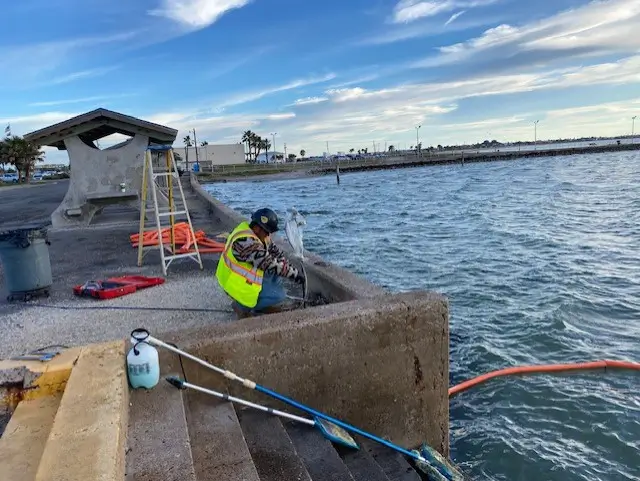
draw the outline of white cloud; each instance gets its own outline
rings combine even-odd
[[[523,26],[515,26],[504,24],[486,30],[481,36],[459,43],[441,47],[438,55],[416,62],[414,67],[430,67],[460,62],[466,60],[474,60],[481,63],[492,61],[501,61],[508,66],[530,65],[540,62],[544,63],[561,58],[575,58],[586,55],[601,55],[614,53],[625,54],[636,53],[640,48],[640,37],[636,33],[640,18],[640,0],[610,0],[608,1],[596,1]],[[518,54],[521,58],[513,58]]]
[[[393,9],[393,22],[398,23],[409,23],[422,18],[435,16],[439,14],[463,8],[471,8],[485,6],[495,3],[500,0],[431,0],[427,1],[419,0],[400,0]]]
[[[121,95],[108,95],[85,97],[78,98],[66,99],[47,101],[33,102],[28,104],[29,106],[34,107],[48,107],[81,103],[91,103],[105,101],[117,98],[129,97],[132,94],[123,94]]]
[[[329,99],[326,97],[321,97],[318,96],[314,97],[308,97],[295,100],[294,104],[292,105],[303,105],[316,104],[318,103],[327,101]]]
[[[228,12],[232,10],[241,8],[249,4],[252,0],[162,0],[162,7],[148,12],[152,15],[166,17],[186,27],[186,28],[195,30],[204,28],[214,23],[221,17]]]
[[[26,86],[44,76],[49,75],[61,66],[65,64],[74,53],[80,50],[93,48],[102,45],[124,42],[129,40],[138,35],[138,31],[133,31],[109,35],[79,38],[24,45],[12,45],[8,44],[2,45],[3,54],[0,58],[0,85],[9,85],[13,88]]]
[[[62,76],[56,77],[48,81],[49,84],[57,85],[62,84],[68,83],[79,80],[88,78],[92,78],[102,76],[119,68],[119,66],[112,66],[108,67],[102,67],[73,72]]]
[[[311,85],[323,83],[336,78],[336,74],[331,73],[326,75],[318,77],[311,77],[292,80],[284,84],[250,92],[234,95],[225,100],[218,103],[215,107],[222,108],[239,105],[254,101],[273,94],[293,90]]]
[[[462,10],[460,11],[455,13],[451,15],[449,19],[445,22],[444,26],[447,26],[453,22],[458,18],[465,13],[466,13],[466,10]]]
[[[626,118],[640,108],[640,103],[621,102],[571,109],[533,112],[527,111],[520,114],[495,118],[487,111],[484,117],[475,112],[473,121],[458,123],[444,120],[446,115],[459,109],[465,99],[527,92],[560,91],[580,86],[640,84],[640,54],[615,61],[579,67],[541,70],[537,72],[483,75],[456,81],[415,83],[369,89],[359,86],[336,88],[326,87],[316,95],[287,105],[287,110],[278,111],[223,114],[199,109],[158,113],[151,115],[135,112],[126,113],[179,129],[177,146],[189,130],[195,128],[199,139],[226,143],[239,141],[243,130],[251,129],[264,136],[270,131],[277,131],[282,139],[294,151],[304,148],[311,153],[323,152],[326,140],[330,142],[332,151],[371,146],[372,140],[395,143],[404,138],[409,146],[415,135],[413,127],[419,124],[426,126],[420,131],[427,143],[446,143],[484,140],[490,130],[492,137],[501,140],[528,139],[531,115],[541,118],[540,133],[549,132],[547,137],[622,133],[628,128]],[[0,125],[10,122],[16,133],[21,134],[72,117],[75,113],[50,112],[41,114],[0,119]],[[300,79],[279,87],[304,84]],[[308,99],[324,99],[316,102]]]
[[[266,116],[266,119],[271,120],[282,120],[291,119],[296,117],[296,114],[292,112],[289,112],[285,113],[271,114]]]
[[[442,122],[443,115],[457,110],[464,99],[530,92],[569,89],[578,86],[610,85],[640,83],[640,55],[613,62],[581,67],[548,70],[518,74],[487,75],[449,82],[419,83],[370,90],[360,86],[345,88],[328,88],[316,98],[327,99],[319,102],[295,102],[288,105],[292,112],[276,114],[245,114],[213,116],[186,114],[181,122],[168,124],[185,131],[196,126],[199,134],[211,142],[239,138],[243,130],[251,129],[263,136],[275,129],[292,150],[303,148],[310,152],[319,153],[326,149],[324,142],[329,141],[334,151],[371,146],[371,140],[396,142],[400,139],[411,139],[415,134],[413,127],[419,124],[427,126],[423,131],[434,143],[445,143],[484,140],[489,130],[495,138],[508,139],[528,138],[530,125],[527,117],[531,112],[500,118],[488,118],[466,123]],[[587,116],[587,120],[568,130],[563,130],[560,120],[552,136],[559,132],[563,135],[582,135],[614,132],[616,128],[601,125]],[[631,112],[633,106],[620,102],[620,112],[612,113],[611,119],[618,117],[618,126],[626,111]],[[548,132],[552,132],[550,120],[544,120]],[[535,114],[545,119],[544,111]],[[605,119],[603,109],[600,116]]]

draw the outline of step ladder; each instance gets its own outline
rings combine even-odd
[[[138,266],[141,267],[144,255],[150,250],[159,249],[162,265],[163,274],[167,276],[167,269],[175,259],[187,258],[196,262],[202,271],[203,266],[197,242],[193,242],[191,252],[179,253],[176,248],[175,227],[177,217],[185,217],[189,227],[188,232],[191,239],[195,239],[195,234],[177,167],[172,147],[164,145],[148,146],[145,154],[142,187],[138,247]],[[151,246],[143,246],[143,237],[145,229],[145,220],[150,212],[155,220],[155,227],[158,233],[158,244]],[[169,242],[163,241],[162,233],[163,229],[169,229]],[[149,199],[150,190],[152,205],[148,207]],[[179,197],[176,203],[176,184]]]

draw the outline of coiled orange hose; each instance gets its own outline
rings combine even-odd
[[[559,372],[579,370],[587,370],[605,368],[614,368],[621,369],[640,370],[640,363],[625,361],[605,360],[579,363],[519,366],[501,369],[484,374],[471,379],[449,388],[448,393],[449,397],[453,396],[459,393],[493,378],[511,375],[524,374]]]

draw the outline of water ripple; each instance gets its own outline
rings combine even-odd
[[[343,175],[339,187],[332,176],[260,183],[244,182],[207,186],[219,199],[245,214],[266,204],[283,214],[293,205],[307,217],[304,247],[393,291],[424,289],[445,293],[451,306],[451,349],[450,382],[454,384],[494,369],[517,364],[569,362],[608,358],[640,361],[640,156],[635,153],[616,154],[562,157],[535,160],[409,169]],[[453,398],[450,405],[452,456],[476,478],[489,480],[608,481],[640,479],[640,381],[636,373],[599,372],[496,379]]]

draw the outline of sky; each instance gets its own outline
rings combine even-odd
[[[10,124],[12,133],[19,136],[96,108],[102,107],[179,129],[176,147],[193,128],[199,141],[236,144],[247,129],[276,140],[276,149],[317,155],[330,152],[416,145],[416,131],[423,145],[472,143],[495,139],[500,141],[533,140],[535,119],[538,139],[630,135],[633,117],[640,109],[640,0],[579,1],[571,0],[118,0],[99,2],[81,0],[23,0],[3,5],[0,35],[0,126]],[[66,162],[66,152],[47,148],[47,162]],[[103,145],[123,140],[116,135],[104,140]]]

